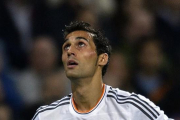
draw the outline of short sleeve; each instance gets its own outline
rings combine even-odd
[[[35,116],[31,119],[34,120],[40,120],[38,114],[37,116]]]
[[[139,95],[132,93],[131,96],[131,98],[133,102],[131,102],[130,107],[131,111],[130,109],[131,119],[146,120],[174,120],[172,119],[167,117],[162,109],[161,111],[160,108],[153,103],[153,102],[141,95]]]

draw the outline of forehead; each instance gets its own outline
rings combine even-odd
[[[91,33],[86,31],[78,30],[79,31],[74,31],[70,33],[65,37],[65,41],[67,41],[67,40],[79,37],[83,37],[87,39],[88,40],[93,40],[93,38],[94,34]]]

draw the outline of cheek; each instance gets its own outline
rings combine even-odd
[[[97,55],[96,51],[90,51],[85,54],[84,55],[89,59],[96,57],[97,57]]]
[[[93,56],[97,56],[97,55],[96,51],[91,51],[90,53],[89,51],[89,56],[92,57]]]
[[[89,51],[91,52],[86,52],[88,53],[84,54],[83,58],[84,57],[87,64],[88,61],[89,66],[92,62],[92,64],[96,64],[97,60],[97,55],[96,51]]]

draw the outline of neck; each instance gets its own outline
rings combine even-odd
[[[101,98],[101,97],[103,93],[104,87],[102,86],[104,86],[102,81],[102,77],[101,77],[97,79],[91,79],[89,78],[87,79],[75,80],[79,82],[72,82],[72,90],[73,96],[74,106],[78,112],[85,112],[89,111],[94,108]]]

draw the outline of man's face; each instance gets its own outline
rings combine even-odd
[[[91,33],[84,31],[74,31],[66,36],[65,41],[65,42],[62,47],[62,51],[63,51],[62,55],[62,59],[66,74],[68,78],[72,79],[85,78],[92,77],[94,74],[97,68],[97,61],[98,57],[96,51],[96,47],[93,41],[93,37]]]

